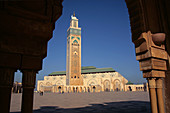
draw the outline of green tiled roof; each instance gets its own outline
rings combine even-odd
[[[82,75],[83,74],[88,73],[93,73],[98,72],[96,73],[101,72],[114,72],[116,71],[112,68],[97,68],[93,69],[81,70]]]
[[[48,75],[62,75],[66,74],[66,71],[55,71],[57,72],[53,72]]]
[[[81,70],[82,75],[83,74],[92,73],[96,73],[109,72],[114,72],[116,71],[112,68],[97,68],[93,66],[88,66],[86,67],[82,67]],[[53,72],[49,74],[49,76],[62,75],[66,75],[66,71],[55,71],[57,72]]]
[[[132,85],[134,84],[130,81],[129,80],[127,84],[126,82],[126,85]]]
[[[86,67],[81,67],[81,70],[94,69],[96,69],[96,67],[92,66],[84,66]]]

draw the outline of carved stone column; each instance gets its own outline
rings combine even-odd
[[[33,113],[33,100],[34,92],[36,77],[36,71],[34,70],[22,70],[23,76],[22,82],[23,90],[22,99],[22,103],[21,112],[24,113]]]
[[[152,113],[158,113],[157,104],[157,100],[156,89],[155,91],[156,87],[156,83],[155,78],[148,78],[147,81],[148,79],[149,87],[149,91],[150,99],[151,109]]]
[[[0,106],[1,104],[0,108],[2,113],[9,113],[10,109],[10,108],[11,92],[13,84],[14,79],[14,75],[15,69],[5,68],[0,68]]]
[[[162,78],[165,78],[165,72],[167,71],[167,67],[168,55],[165,49],[165,44],[164,46],[165,38],[165,33],[158,33],[152,34],[149,30],[146,34],[146,32],[142,33],[138,40],[134,41],[136,53],[136,58],[139,62],[140,66],[140,70],[143,71],[143,77],[148,79],[149,87],[150,94],[151,108],[152,113],[165,113],[164,106],[164,102],[163,97],[164,99],[162,88],[163,90],[162,83]]]

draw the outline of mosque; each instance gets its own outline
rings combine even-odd
[[[37,91],[44,92],[69,92],[67,93],[74,92],[93,92],[112,91],[126,91],[128,90],[132,87],[128,85],[128,88],[126,85],[128,82],[128,80],[122,76],[119,72],[117,72],[112,68],[97,68],[93,66],[81,67],[81,29],[78,25],[78,20],[75,16],[75,12],[71,17],[70,24],[70,26],[67,31],[67,52],[66,61],[66,71],[59,71],[50,73],[48,76],[44,76],[44,80],[38,80],[37,85]],[[142,91],[144,90],[144,86],[142,85],[141,84],[140,89]]]

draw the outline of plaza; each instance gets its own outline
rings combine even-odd
[[[33,113],[85,113],[89,112],[96,113],[150,113],[150,109],[149,94],[148,92],[141,92],[135,91],[137,92],[110,92],[80,93],[66,93],[62,94],[56,93],[46,93],[42,96],[39,95],[39,93],[34,93],[34,100]],[[21,102],[22,94],[13,94],[12,96],[10,113],[20,113],[21,109]]]

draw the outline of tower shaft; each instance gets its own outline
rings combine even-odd
[[[83,85],[83,81],[81,75],[81,28],[78,27],[78,20],[75,16],[75,15],[71,17],[70,26],[67,31],[67,56],[66,73],[66,84],[69,85]]]

